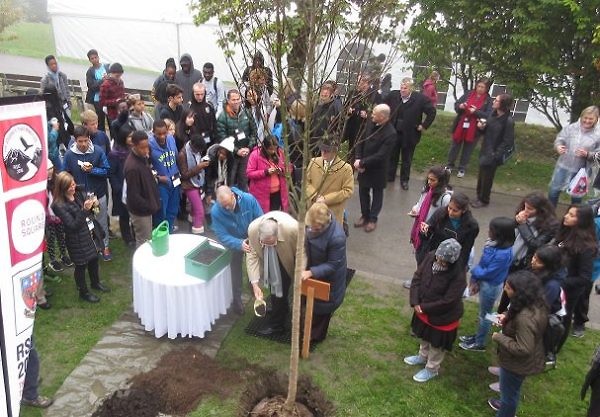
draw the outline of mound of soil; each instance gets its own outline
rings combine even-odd
[[[155,368],[148,372],[137,375],[131,379],[130,389],[118,391],[104,401],[93,415],[93,417],[155,417],[160,413],[180,415],[193,411],[201,400],[208,395],[215,395],[221,398],[227,398],[238,385],[242,379],[239,373],[219,366],[215,360],[192,348],[187,348],[169,352],[162,357]]]

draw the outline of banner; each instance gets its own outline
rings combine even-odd
[[[2,155],[0,166],[0,272],[0,311],[2,322],[0,329],[0,357],[2,368],[0,402],[0,415],[19,417],[20,404],[31,341],[36,308],[35,292],[41,283],[43,271],[42,258],[44,242],[47,168],[47,127],[45,102],[29,97],[0,99],[0,148]]]

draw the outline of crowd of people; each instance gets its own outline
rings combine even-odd
[[[231,270],[234,314],[242,314],[243,264],[245,257],[248,280],[256,300],[263,301],[266,288],[270,299],[267,321],[258,333],[266,336],[284,332],[289,319],[288,296],[296,262],[298,225],[296,206],[288,190],[298,186],[304,169],[307,208],[305,238],[306,263],[301,278],[325,280],[331,284],[330,302],[316,302],[310,338],[315,343],[326,338],[331,316],[344,300],[347,276],[346,239],[349,234],[346,207],[357,178],[361,215],[353,225],[369,233],[376,230],[387,183],[395,181],[400,164],[400,189],[408,190],[413,156],[422,134],[435,121],[438,73],[432,73],[419,92],[412,78],[402,78],[398,89],[385,94],[377,88],[380,74],[363,72],[344,101],[338,94],[337,83],[328,80],[319,87],[319,98],[310,120],[305,120],[305,103],[287,78],[283,98],[275,95],[273,75],[258,52],[244,73],[240,87],[226,91],[208,61],[197,71],[190,55],[181,55],[179,70],[171,57],[153,86],[154,114],[147,113],[142,97],[124,94],[121,64],[103,65],[96,50],[88,51],[86,110],[81,115],[81,126],[70,121],[70,100],[63,75],[54,56],[46,57],[49,72],[40,87],[48,95],[49,143],[48,220],[47,225],[48,267],[56,272],[73,265],[80,298],[93,304],[101,299],[89,289],[105,293],[111,290],[99,280],[98,259],[111,260],[108,202],[112,199],[112,214],[118,216],[121,238],[133,249],[150,239],[152,228],[165,220],[173,234],[186,219],[191,233],[204,234],[208,223],[221,243],[232,252]],[[498,345],[499,400],[488,401],[500,416],[513,416],[518,404],[520,388],[525,377],[543,371],[545,363],[553,364],[568,336],[583,337],[593,283],[593,264],[597,249],[595,218],[598,210],[575,199],[562,218],[554,212],[560,193],[580,169],[600,160],[600,136],[598,107],[585,108],[580,119],[561,130],[554,145],[559,156],[547,197],[537,191],[526,196],[511,216],[494,218],[489,225],[488,238],[478,262],[474,262],[473,246],[480,229],[472,210],[488,206],[495,173],[514,150],[514,124],[510,114],[512,99],[507,93],[491,99],[488,80],[483,79],[455,103],[456,114],[447,165],[429,168],[420,198],[408,214],[414,221],[410,236],[416,259],[416,273],[405,285],[410,291],[410,304],[414,310],[410,328],[420,341],[418,354],[404,358],[405,363],[424,367],[413,378],[423,383],[437,376],[446,351],[451,350],[458,336],[460,349],[473,352],[485,351],[491,327],[497,326],[490,339]],[[457,177],[465,176],[470,156],[478,141],[482,141],[475,200],[451,188],[451,177],[460,152]],[[479,294],[479,324],[476,334],[457,336],[463,313],[463,296]],[[303,163],[300,135],[301,129],[310,129],[309,162]],[[549,326],[549,319],[558,315],[563,332],[557,337],[559,326]],[[339,152],[343,141],[349,145],[345,158]],[[287,104],[286,120],[280,110],[282,100]]]

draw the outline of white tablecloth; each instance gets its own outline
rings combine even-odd
[[[175,339],[178,335],[204,337],[205,332],[210,330],[212,325],[221,314],[225,314],[232,301],[231,273],[228,265],[208,282],[185,274],[184,256],[207,238],[202,236],[187,234],[174,234],[169,237],[169,251],[165,256],[154,257],[150,244],[146,243],[138,248],[133,257],[133,306],[147,332],[153,330],[157,339],[167,333],[170,339]]]

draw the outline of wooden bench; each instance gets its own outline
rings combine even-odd
[[[150,90],[137,89],[129,88],[125,88],[125,93],[130,95],[135,94],[139,94],[142,100],[144,100],[144,101],[146,108],[152,109],[156,106],[152,99]]]
[[[25,95],[30,90],[35,90],[39,93],[40,87],[41,77],[20,74],[0,73],[0,82],[2,85],[2,96],[14,96]],[[83,109],[84,92],[81,85],[80,81],[76,79],[67,79],[67,86],[71,94],[71,96],[76,102],[80,110]]]

